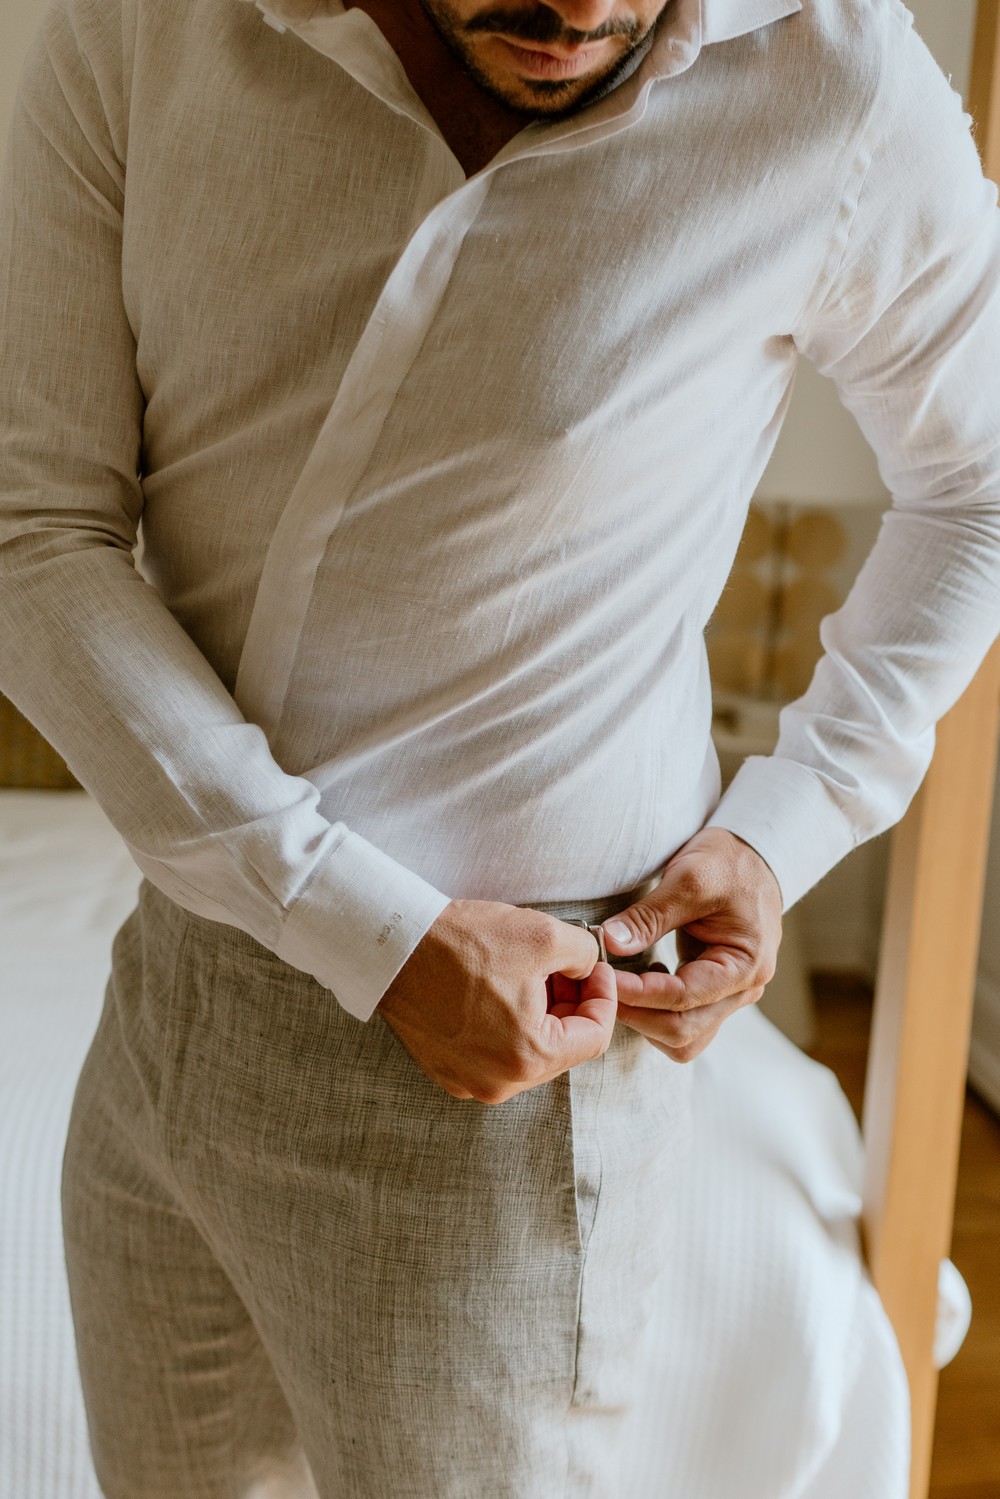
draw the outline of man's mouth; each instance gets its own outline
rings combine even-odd
[[[545,79],[560,79],[574,77],[588,70],[597,60],[599,54],[606,45],[604,40],[569,48],[546,47],[510,41],[498,36],[501,46],[507,50],[517,65],[518,71],[529,76]]]

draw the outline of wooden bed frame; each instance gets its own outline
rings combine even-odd
[[[862,1237],[869,1269],[898,1338],[909,1381],[912,1405],[912,1459],[910,1499],[927,1499],[938,1377],[932,1360],[939,1265],[950,1249],[1000,720],[1000,640],[962,699],[940,724],[934,761],[909,811],[894,833],[865,1088],[863,1129],[867,1151]],[[978,0],[970,105],[987,173],[1000,182],[1000,0]],[[0,699],[0,737],[6,762],[0,783],[69,788],[77,784],[59,759],[9,704]]]

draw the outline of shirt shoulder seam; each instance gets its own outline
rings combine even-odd
[[[847,207],[846,223],[841,230],[842,242],[833,262],[822,273],[794,327],[794,336],[798,342],[822,314],[823,309],[835,291],[852,247],[855,229],[872,168],[898,107],[902,76],[902,47],[893,44],[897,39],[886,36],[883,52],[884,77],[891,72],[888,84],[881,80],[858,147],[852,158],[848,179],[838,200],[842,210]],[[885,24],[887,28],[894,23],[906,30],[911,23],[910,14],[893,0],[889,0]],[[852,199],[851,178],[856,181]]]

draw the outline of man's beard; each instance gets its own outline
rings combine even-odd
[[[467,22],[454,17],[447,0],[419,0],[423,10],[446,46],[483,91],[513,112],[532,118],[556,120],[581,109],[596,97],[605,93],[625,74],[631,71],[635,54],[645,47],[652,26],[643,34],[635,22],[602,27],[591,33],[580,33],[566,27],[555,11],[541,5],[537,10],[508,13],[498,9],[480,13]],[[538,103],[527,103],[511,96],[482,69],[465,41],[465,33],[499,32],[527,43],[577,45],[611,36],[625,36],[630,44],[623,55],[604,72],[574,94],[579,80],[521,79],[520,87],[531,91]]]

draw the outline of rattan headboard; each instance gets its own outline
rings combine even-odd
[[[78,783],[58,754],[41,735],[6,698],[0,696],[0,786],[24,789],[78,789]]]

